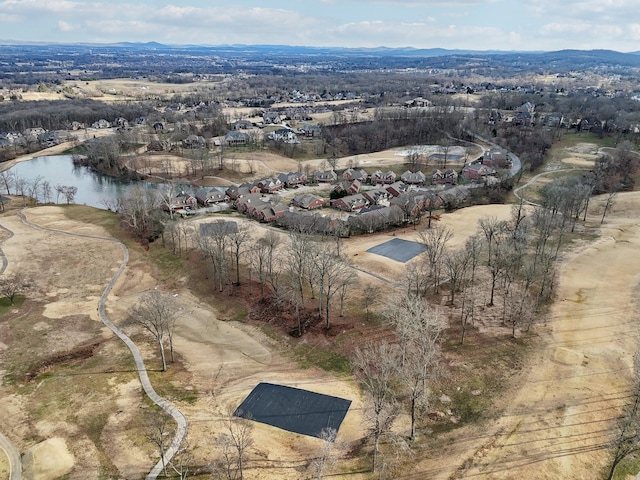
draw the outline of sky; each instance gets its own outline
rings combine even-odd
[[[72,43],[158,42],[170,45],[196,44],[201,45],[257,44],[338,47],[401,47],[491,50],[549,51],[564,49],[608,49],[627,52],[640,50],[640,0],[285,0],[237,0],[233,1],[199,0],[116,0],[104,1],[82,0],[0,0],[0,41]]]

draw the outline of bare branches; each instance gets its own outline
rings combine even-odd
[[[365,411],[374,445],[372,461],[372,471],[376,472],[380,438],[390,430],[398,413],[397,405],[393,393],[392,385],[398,360],[398,350],[387,344],[367,346],[363,349],[357,349],[355,353],[354,365],[355,373],[366,393],[366,402]]]
[[[426,249],[430,272],[430,276],[433,282],[434,291],[437,293],[439,290],[440,277],[442,265],[442,259],[445,247],[448,242],[453,236],[453,232],[446,227],[439,225],[437,226],[420,232],[419,237],[419,241]]]
[[[214,437],[214,444],[219,450],[219,455],[212,465],[213,471],[222,471],[224,476],[228,480],[242,480],[247,457],[248,450],[253,446],[253,425],[249,419],[235,416],[233,410],[229,408],[222,421],[222,431]]]
[[[173,337],[172,332],[175,325],[175,321],[177,314],[177,305],[174,299],[170,294],[156,290],[143,294],[137,304],[129,310],[129,316],[128,323],[140,326],[154,337],[158,345],[162,362],[162,371],[166,371],[167,368],[165,355],[164,344],[165,339],[169,339],[171,351],[173,352],[172,339]]]
[[[9,299],[10,303],[13,305],[17,296],[25,292],[31,286],[31,281],[22,272],[16,272],[11,274],[7,274],[0,276],[0,295]]]

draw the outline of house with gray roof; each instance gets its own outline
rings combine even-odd
[[[292,205],[303,209],[310,210],[319,208],[323,208],[326,204],[324,199],[316,195],[309,193],[302,193],[294,197],[291,202]]]

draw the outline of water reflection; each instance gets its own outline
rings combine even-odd
[[[43,181],[47,181],[51,187],[52,195],[51,201],[56,201],[56,194],[55,189],[56,185],[73,186],[77,187],[77,193],[75,197],[75,204],[84,204],[98,208],[106,209],[108,205],[118,198],[123,196],[135,185],[144,185],[150,188],[163,188],[162,184],[143,182],[129,181],[97,174],[85,167],[74,165],[71,155],[59,155],[55,156],[45,156],[19,163],[10,169],[10,173],[31,183],[38,177]],[[59,202],[65,202],[60,197]]]

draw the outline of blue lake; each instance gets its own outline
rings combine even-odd
[[[31,182],[39,176],[50,184],[52,189],[51,201],[56,202],[55,185],[77,186],[77,192],[74,203],[87,205],[103,209],[107,208],[105,204],[125,195],[132,186],[142,183],[150,188],[158,188],[157,184],[127,181],[97,174],[84,167],[74,166],[71,155],[60,155],[56,156],[45,156],[19,163],[10,169],[9,172]],[[65,200],[61,197],[59,201],[64,204]]]

